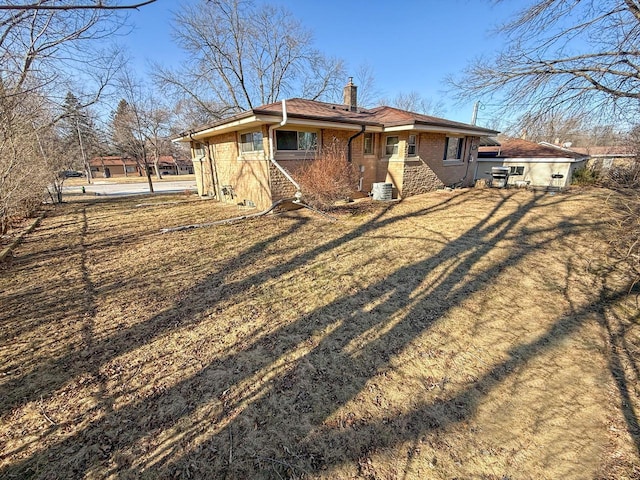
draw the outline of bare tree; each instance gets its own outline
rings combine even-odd
[[[38,2],[29,4],[18,4],[0,5],[0,10],[28,11],[29,10],[55,10],[59,11],[80,10],[117,10],[138,9],[143,6],[148,5],[155,2],[157,0],[147,0],[139,3],[120,5],[104,5],[101,0],[97,0],[93,3],[86,4],[70,2],[67,4],[52,4],[46,0],[39,0]]]
[[[377,87],[373,67],[367,63],[362,63],[356,70],[354,77],[356,86],[358,84],[358,104],[364,107],[372,107],[376,105],[378,99],[382,97],[382,91]]]
[[[54,127],[66,113],[59,107],[62,102],[61,93],[69,90],[75,76],[86,86],[80,104],[86,105],[98,99],[120,65],[120,58],[116,49],[105,55],[101,43],[122,25],[123,17],[115,11],[107,11],[98,9],[84,10],[45,9],[39,7],[72,5],[72,2],[53,2],[41,0],[32,4],[32,8],[0,11],[0,232],[7,229],[13,217],[26,214],[41,204],[46,186],[55,181],[55,176],[59,171],[57,145],[58,136]]]
[[[202,1],[183,7],[175,17],[174,36],[177,42],[189,55],[189,60],[178,72],[156,67],[157,79],[175,92],[195,103],[203,110],[209,112],[210,118],[220,118],[264,104],[274,102],[285,96],[298,95],[323,100],[335,99],[340,92],[340,83],[345,76],[342,61],[324,56],[312,46],[312,35],[285,9],[268,5],[255,5],[249,1],[237,0]]]
[[[528,110],[539,112],[560,109],[570,113],[587,110],[594,114],[611,116],[623,113],[637,114],[640,97],[640,2],[633,0],[536,0],[507,23],[498,28],[496,34],[504,38],[506,47],[495,55],[478,59],[468,67],[462,76],[448,79],[461,99],[490,99],[503,105],[505,110],[513,112]]]
[[[124,96],[113,115],[112,128],[113,143],[121,154],[130,156],[136,160],[141,168],[146,174],[149,184],[150,192],[154,191],[151,176],[152,164],[157,178],[161,179],[159,163],[161,154],[172,152],[166,140],[170,133],[170,126],[172,118],[171,110],[164,106],[159,96],[141,82],[135,79],[129,73],[124,73],[120,80],[120,90]]]
[[[445,110],[443,101],[435,101],[422,95],[416,91],[412,91],[410,92],[401,92],[397,94],[391,99],[387,99],[383,98],[379,100],[380,103],[395,107],[400,109],[428,115],[442,116]]]

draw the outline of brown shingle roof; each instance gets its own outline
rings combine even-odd
[[[350,123],[356,125],[364,125],[384,127],[388,126],[417,125],[431,126],[456,129],[457,128],[470,129],[484,135],[498,134],[498,132],[488,129],[445,119],[398,109],[386,106],[382,106],[371,109],[359,108],[355,111],[351,111],[347,105],[322,102],[298,98],[286,99],[287,117],[341,123]],[[264,105],[223,120],[218,121],[196,128],[194,133],[202,131],[255,115],[267,115],[282,116],[282,101]],[[187,136],[187,132],[177,136],[176,138]]]
[[[481,157],[488,157],[495,156],[501,158],[571,158],[575,159],[584,158],[585,155],[562,148],[537,143],[521,139],[508,138],[506,139],[500,139],[500,146],[483,146],[479,147],[479,152]]]
[[[124,160],[124,165],[131,166],[137,165],[137,163],[134,159],[130,158],[125,158],[118,156],[104,156],[102,157],[95,157],[90,160],[89,164],[93,166],[122,166]]]
[[[609,157],[634,155],[636,153],[634,148],[632,146],[622,145],[617,146],[613,145],[611,146],[601,146],[579,147],[572,147],[571,150],[585,155],[596,156],[605,156]]]
[[[378,125],[380,122],[372,115],[371,110],[360,108],[356,111],[352,111],[345,105],[328,103],[298,98],[295,98],[286,100],[286,107],[288,116],[294,117],[346,123],[365,124]],[[254,108],[253,112],[257,114],[271,114],[282,115],[282,101]]]

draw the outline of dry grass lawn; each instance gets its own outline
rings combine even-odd
[[[159,235],[160,228],[237,216],[238,208],[182,196],[108,199],[75,202],[53,209],[0,270],[0,478],[168,478],[285,479],[607,479],[640,478],[639,378],[640,330],[637,298],[607,266],[606,190],[578,190],[559,195],[481,189],[434,193],[391,204],[373,204],[338,212],[336,223],[305,211],[208,228]]]

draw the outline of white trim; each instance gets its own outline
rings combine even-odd
[[[483,157],[475,159],[478,162],[491,162],[514,163],[577,163],[582,162],[588,160],[585,158],[576,159],[564,157],[549,157],[543,158],[529,157],[525,158],[513,157]]]
[[[396,132],[412,130],[427,133],[439,133],[463,136],[484,136],[488,134],[480,132],[476,130],[467,129],[458,127],[436,126],[431,126],[416,124],[407,124],[405,125],[393,126],[384,128],[383,132]]]
[[[239,119],[229,123],[209,128],[205,130],[181,137],[173,140],[174,143],[203,139],[208,137],[225,133],[234,132],[238,131],[240,129],[249,129],[252,127],[256,127],[265,123],[279,123],[280,119],[276,117],[266,116],[257,116],[253,115],[245,118]]]

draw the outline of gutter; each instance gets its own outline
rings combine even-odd
[[[275,158],[274,137],[274,128],[278,128],[273,125],[268,127],[269,147],[269,159],[272,164],[286,177],[289,182],[293,184],[296,189],[295,197],[300,199],[301,195],[301,187],[281,165],[277,162]],[[286,106],[286,102],[283,98],[282,103],[282,120],[278,126],[278,127],[282,127],[286,125],[288,121]]]
[[[361,131],[355,134],[348,139],[347,150],[347,158],[349,163],[353,162],[352,161],[352,147],[351,145],[353,140],[364,133],[365,131],[366,126],[362,124],[361,129]]]

